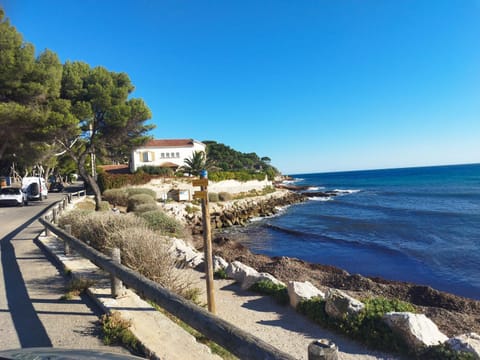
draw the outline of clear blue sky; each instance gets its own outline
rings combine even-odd
[[[81,60],[93,66],[101,65],[112,71],[128,73],[136,89],[132,96],[143,98],[152,111],[156,138],[190,138],[219,141],[243,152],[255,152],[260,156],[270,156],[273,164],[286,174],[312,172],[480,162],[480,0],[395,0],[290,0],[220,0],[216,1],[186,0],[155,1],[151,0],[0,0],[11,22],[38,51],[48,48],[56,52],[62,61]]]

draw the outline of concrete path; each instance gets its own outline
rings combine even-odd
[[[96,349],[102,351],[129,354],[123,347],[104,346],[100,338],[99,317],[99,309],[86,297],[65,301],[60,299],[65,293],[66,279],[45,255],[33,241],[43,229],[37,221],[30,222],[4,236],[0,241],[1,262],[0,271],[0,350],[36,347],[52,347],[78,349]]]

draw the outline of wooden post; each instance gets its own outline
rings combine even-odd
[[[331,341],[327,339],[320,339],[310,343],[308,347],[308,360],[338,360],[338,347]]]
[[[111,293],[112,297],[117,298],[123,295],[123,284],[121,280],[117,278],[113,275],[111,275]],[[112,248],[110,254],[112,261],[116,263],[121,264],[121,256],[120,249],[118,248]]]
[[[72,201],[72,194],[70,193],[68,194],[67,195],[68,203],[71,203]]]
[[[49,236],[51,235],[51,231],[45,226],[45,236]],[[46,216],[43,218],[47,221],[51,220]]]
[[[207,171],[202,169],[201,174],[201,180],[199,181],[201,188],[200,197],[201,195],[202,211],[203,234],[204,246],[204,251],[205,271],[206,277],[207,299],[208,309],[210,313],[216,314],[214,291],[213,267],[211,233],[211,226],[208,199],[208,190],[207,188],[208,184]]]
[[[55,224],[57,224],[57,208],[53,208],[52,211],[52,222]]]
[[[67,240],[64,240],[64,255],[69,256],[71,252],[70,250],[70,246]],[[65,232],[69,235],[71,235],[71,226],[70,224],[66,224],[65,227]]]

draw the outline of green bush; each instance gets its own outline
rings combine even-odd
[[[250,290],[263,294],[271,296],[281,305],[287,305],[290,301],[287,288],[285,286],[280,284],[276,284],[269,280],[261,280],[250,287]]]
[[[300,302],[297,307],[297,311],[323,326],[339,331],[347,335],[364,343],[370,347],[382,350],[399,352],[407,348],[403,341],[399,337],[395,335],[382,319],[384,314],[391,311],[408,312],[414,312],[415,308],[411,304],[394,299],[376,298],[368,299],[364,302],[365,308],[357,314],[343,319],[334,319],[329,317],[325,311],[325,300],[318,298],[314,298]]]
[[[228,277],[225,269],[223,268],[219,269],[214,272],[214,277],[217,279],[227,279]]]
[[[142,172],[133,174],[113,174],[107,173],[103,171],[99,171],[97,181],[101,191],[103,192],[109,189],[113,189],[125,187],[135,185],[142,185],[146,184],[151,181],[152,178],[156,177]]]
[[[454,350],[447,344],[439,344],[441,345],[431,346],[427,347],[418,354],[416,356],[417,359],[428,360],[439,360],[437,359],[446,360],[475,360],[476,358],[474,354],[472,353],[461,351],[458,352]]]
[[[167,236],[180,237],[184,236],[184,227],[182,223],[164,213],[163,211],[159,210],[155,210],[153,211],[149,211],[138,214],[138,215],[145,220],[150,228],[162,234]]]
[[[262,181],[266,178],[266,174],[262,172],[258,172],[243,170],[241,171],[222,171],[210,172],[208,176],[209,180],[217,182],[227,180],[236,180],[244,182],[251,180],[257,180]]]
[[[128,198],[127,207],[127,212],[130,212],[135,211],[136,207],[140,205],[147,204],[156,204],[156,200],[149,195],[145,194],[136,194],[138,195],[133,195]]]
[[[128,199],[128,195],[125,189],[109,189],[104,192],[102,196],[104,200],[109,202],[111,204],[115,204],[121,206],[127,206]]]
[[[158,210],[158,208],[157,204],[153,203],[146,203],[148,204],[143,204],[136,206],[134,212],[136,215],[149,211],[153,211]]]
[[[199,207],[190,205],[186,205],[185,210],[187,213],[188,214],[192,214],[200,211],[200,208]]]
[[[231,201],[233,198],[232,194],[227,192],[221,192],[218,194],[219,200],[220,201]]]
[[[159,175],[167,177],[170,177],[174,175],[174,173],[173,169],[169,168],[165,168],[156,166],[149,166],[145,166],[139,167],[136,172],[137,173],[145,173],[151,175]]]
[[[135,195],[144,194],[149,196],[156,200],[157,195],[155,191],[151,189],[145,188],[127,188],[126,190],[128,197],[134,196]]]
[[[219,201],[219,197],[218,193],[213,192],[209,192],[208,195],[209,202],[217,202]]]

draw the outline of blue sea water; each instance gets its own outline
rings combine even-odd
[[[480,300],[480,164],[328,173],[293,175],[296,185],[306,185],[321,191],[334,190],[347,190],[341,194],[326,201],[319,198],[286,208],[281,215],[256,221],[244,228],[229,229],[229,236],[247,245],[252,251],[272,256],[286,256],[299,258],[310,262],[334,265],[353,273],[429,285],[437,289]]]

